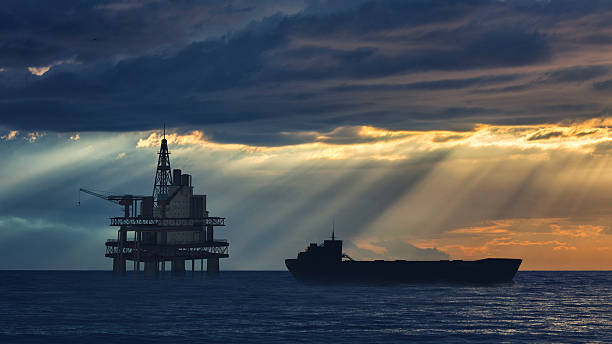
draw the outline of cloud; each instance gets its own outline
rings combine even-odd
[[[353,91],[366,91],[389,90],[399,91],[406,90],[436,90],[459,89],[475,86],[480,86],[511,81],[517,78],[517,75],[500,75],[498,76],[488,76],[472,78],[458,79],[448,79],[425,81],[403,84],[364,84],[346,85],[336,86],[329,89],[332,91],[340,92]]]
[[[571,250],[575,251],[576,249],[576,247],[572,246],[558,246],[553,248],[553,250],[557,251],[566,250],[566,251]]]
[[[239,1],[227,5],[215,2],[110,1],[72,6],[66,3],[48,11],[75,14],[43,17],[14,3],[15,10],[6,16],[8,44],[2,65],[0,107],[5,125],[24,131],[129,131],[154,129],[172,113],[171,127],[205,130],[220,141],[272,145],[288,137],[281,133],[309,129],[322,132],[341,126],[364,125],[394,129],[466,129],[477,123],[509,124],[555,122],[579,115],[592,117],[601,114],[603,98],[588,98],[580,82],[599,81],[598,74],[607,73],[609,67],[571,59],[572,51],[565,45],[573,31],[566,24],[585,15],[572,9],[557,27],[541,8],[490,1],[438,2],[414,1],[373,1],[301,7],[296,3],[265,2],[254,7]],[[570,107],[557,107],[559,97],[550,97],[550,84],[574,83],[565,91],[579,99]],[[53,66],[42,75],[24,78],[18,68]],[[585,11],[594,15],[606,7],[588,7]],[[541,18],[526,26],[520,26],[523,18]],[[550,3],[547,11],[559,10],[560,4]],[[40,37],[38,25],[50,28]],[[522,94],[529,87],[532,97]],[[26,22],[20,18],[37,18]]]
[[[593,85],[594,89],[600,91],[605,91],[611,89],[612,89],[612,79],[611,79],[603,81],[597,82],[596,81]]]
[[[600,267],[602,262],[597,263],[584,257],[598,241],[607,242],[612,238],[605,234],[604,229],[609,227],[604,219],[589,219],[599,224],[583,224],[584,218],[526,218],[504,219],[488,221],[477,226],[454,229],[441,238],[427,241],[422,246],[434,245],[454,256],[469,259],[499,255],[503,252],[510,252],[511,256],[517,257],[521,254],[524,261],[523,268],[540,268],[554,262],[547,263],[545,259],[552,259],[556,261],[571,258],[558,256],[562,254],[573,254],[572,259],[577,261],[562,263],[568,269],[580,267],[585,268],[585,260]]]
[[[529,141],[546,140],[557,137],[561,137],[564,136],[563,132],[555,131],[548,131],[544,132],[537,132],[528,138]]]
[[[125,11],[130,10],[137,9],[150,4],[158,2],[162,2],[159,0],[125,0],[106,4],[99,4],[94,8],[111,11]]]
[[[17,130],[10,130],[7,135],[0,136],[0,138],[8,141],[13,140],[16,138],[19,133],[19,131]]]
[[[306,159],[364,159],[399,160],[410,159],[425,152],[440,151],[462,147],[481,148],[517,149],[529,155],[536,151],[554,151],[559,150],[578,151],[591,153],[602,149],[610,144],[609,118],[596,118],[580,122],[530,126],[528,125],[500,126],[481,124],[468,131],[448,131],[438,130],[428,131],[390,130],[367,126],[356,126],[338,127],[328,132],[307,131],[303,132],[284,132],[283,135],[299,137],[290,141],[298,143],[285,145],[265,146],[218,142],[198,130],[188,133],[171,132],[166,135],[169,144],[184,145],[194,145],[213,150],[242,152],[262,156],[280,156],[284,155],[296,157],[298,152]],[[136,146],[140,148],[157,147],[162,137],[158,130],[138,140]]]
[[[38,76],[42,76],[43,75],[50,70],[51,66],[44,66],[42,67],[28,67],[28,70],[33,74]]]
[[[346,242],[344,246],[346,251],[350,253],[353,258],[358,260],[371,259],[404,260],[445,260],[449,259],[449,255],[435,248],[421,248],[406,242],[398,241],[376,242],[369,242],[360,241],[356,242]]]
[[[474,65],[490,65],[494,66],[505,65],[519,65],[540,62],[549,59],[551,55],[547,38],[543,35],[537,32],[527,32],[515,29],[494,30],[473,41],[466,47],[465,56],[458,56],[463,60]]]
[[[62,60],[56,61],[51,64],[46,66],[34,67],[28,67],[28,71],[34,75],[39,76],[46,74],[49,70],[55,66],[57,66],[65,64],[72,64],[76,63],[73,59],[70,59],[66,60]]]
[[[556,83],[561,82],[582,82],[590,80],[601,77],[607,75],[610,71],[609,66],[594,65],[590,66],[576,66],[552,71],[547,73],[548,79],[547,81]]]
[[[566,235],[572,237],[590,238],[594,238],[604,233],[604,230],[610,226],[594,225],[576,225],[569,228],[563,228],[559,225],[551,226],[555,234]]]
[[[0,257],[2,261],[0,268],[5,269],[56,269],[60,267],[67,269],[107,269],[104,263],[97,258],[95,253],[103,256],[104,248],[99,244],[103,238],[81,227],[71,227],[61,223],[53,223],[46,219],[32,217],[24,218],[2,216],[0,220]],[[25,256],[22,252],[28,252]],[[79,262],[77,266],[74,262]]]
[[[27,140],[32,143],[36,141],[41,137],[47,135],[43,132],[31,132],[27,133]]]
[[[73,58],[79,62],[86,63],[113,58],[146,54],[171,49],[179,49],[194,40],[203,40],[210,37],[219,36],[247,25],[252,20],[281,11],[290,13],[299,10],[299,2],[289,1],[263,1],[248,11],[249,3],[241,0],[227,2],[221,1],[194,2],[190,1],[125,1],[121,0],[101,1],[89,1],[85,3],[48,3],[42,4],[32,1],[18,1],[8,0],[1,14],[4,39],[0,45],[0,65],[12,68],[47,65],[55,61]]]

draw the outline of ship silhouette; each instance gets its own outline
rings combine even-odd
[[[351,282],[367,281],[382,282],[457,282],[480,283],[499,283],[512,281],[523,259],[489,258],[471,261],[457,260],[419,261],[396,260],[392,261],[377,260],[369,261],[357,261],[342,252],[342,240],[337,240],[333,232],[331,240],[324,240],[322,246],[312,242],[304,251],[299,253],[296,259],[285,259],[286,266],[296,279],[304,281]]]

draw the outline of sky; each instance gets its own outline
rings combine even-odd
[[[222,270],[284,269],[284,259],[293,257],[309,243],[328,238],[333,222],[348,254],[357,259],[478,259],[488,257],[523,258],[522,270],[612,270],[612,185],[610,97],[612,93],[612,3],[608,1],[542,0],[404,0],[400,1],[244,0],[159,0],[55,1],[7,0],[0,5],[0,164],[0,269],[111,269],[111,260],[104,257],[104,240],[117,236],[107,217],[120,216],[119,206],[78,193],[78,188],[145,195],[152,193],[162,125],[166,125],[172,167],[193,175],[194,192],[207,194],[210,214],[227,218],[228,226],[215,234],[230,241],[230,258],[221,262]]]

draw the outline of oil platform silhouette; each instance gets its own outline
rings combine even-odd
[[[144,276],[150,278],[157,278],[160,273],[164,274],[167,262],[171,263],[171,272],[175,275],[185,275],[185,262],[191,259],[191,271],[195,272],[196,261],[200,260],[200,270],[204,272],[204,260],[207,260],[207,274],[219,274],[219,258],[229,258],[228,250],[229,242],[214,238],[214,226],[225,226],[225,218],[209,216],[206,206],[206,195],[194,195],[191,175],[182,173],[180,169],[171,170],[169,153],[164,127],[164,136],[161,142],[152,196],[132,195],[105,195],[85,189],[79,191],[124,206],[124,217],[110,217],[110,226],[119,227],[116,239],[107,239],[105,256],[113,259],[113,272],[117,274],[125,274],[127,261],[134,261],[134,272],[140,272],[141,262],[144,263]]]

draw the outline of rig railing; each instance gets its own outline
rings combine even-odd
[[[173,227],[218,226],[225,226],[225,218],[219,217],[191,218],[155,218],[133,217],[114,217],[110,219],[110,226],[148,226]]]
[[[139,245],[144,248],[157,247],[175,249],[201,247],[205,248],[210,247],[225,247],[229,246],[228,240],[223,239],[216,239],[212,241],[201,241],[173,243],[168,243],[164,244],[155,242],[156,243],[149,243],[140,241],[128,240],[121,242],[121,245],[125,247],[134,247],[134,245]],[[119,241],[116,239],[108,239],[105,246],[119,246]]]
[[[106,246],[106,251],[105,256],[115,258],[120,256],[128,260],[134,260],[145,261],[153,259],[160,261],[164,261],[178,259],[204,259],[213,257],[224,258],[228,257],[228,246],[184,247],[176,247],[155,245],[155,246],[137,248],[126,246],[120,248],[117,246]]]

